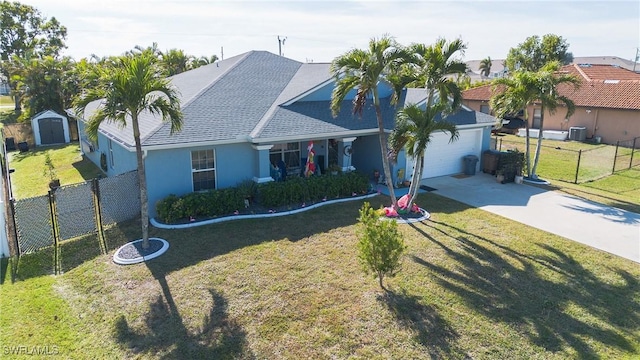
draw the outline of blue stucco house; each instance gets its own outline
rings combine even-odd
[[[330,75],[328,63],[303,63],[262,51],[253,51],[173,76],[169,80],[179,91],[184,120],[182,131],[170,135],[170,125],[149,114],[140,116],[141,140],[147,175],[150,216],[156,216],[155,203],[170,194],[180,195],[196,191],[234,186],[243,181],[250,180],[260,183],[275,180],[273,165],[285,163],[288,174],[300,174],[307,158],[307,145],[313,140],[319,170],[324,171],[331,164],[337,164],[344,169],[355,169],[369,173],[382,168],[375,112],[371,105],[361,116],[352,114],[352,95],[347,97],[338,116],[333,118],[329,106],[334,80]],[[495,121],[493,117],[464,108],[447,119],[458,124],[460,139],[449,145],[446,136],[437,134],[428,148],[424,176],[430,177],[461,173],[462,157],[471,154],[479,156],[482,151],[489,148],[490,128]],[[84,119],[78,119],[81,148],[85,156],[103,169],[108,177],[137,169],[132,129],[105,122],[100,126],[97,143],[91,142],[86,135]],[[391,87],[381,82],[379,90],[386,129],[391,131],[397,107],[390,104]],[[401,95],[399,106],[410,103],[425,104],[425,90],[407,88]],[[401,153],[394,167],[394,176],[401,168],[407,174],[411,174],[413,163]],[[96,100],[85,108],[87,118],[96,110],[100,102]]]

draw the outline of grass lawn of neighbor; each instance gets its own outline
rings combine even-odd
[[[8,154],[10,168],[16,170],[11,174],[13,194],[16,199],[20,199],[48,194],[49,186],[49,179],[44,172],[45,166],[45,156],[48,151],[52,161],[57,175],[60,179],[61,185],[65,185],[83,182],[92,179],[101,175],[102,171],[87,159],[83,159],[78,143],[71,143],[69,144],[47,147],[39,147],[35,149],[31,149],[27,152],[22,153],[15,151]]]

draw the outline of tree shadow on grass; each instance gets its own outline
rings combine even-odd
[[[568,346],[578,353],[579,358],[599,357],[593,343],[627,352],[634,352],[634,345],[619,333],[634,333],[640,329],[640,304],[637,298],[640,282],[633,275],[621,269],[611,269],[618,279],[614,284],[605,282],[561,250],[546,244],[535,244],[545,251],[542,255],[528,255],[513,251],[491,240],[441,222],[431,221],[429,228],[448,236],[455,241],[455,247],[445,245],[420,228],[414,227],[426,238],[443,248],[455,263],[455,267],[445,267],[430,263],[418,257],[414,257],[414,261],[429,269],[438,283],[445,288],[457,294],[470,308],[494,320],[510,324],[535,344],[550,351],[559,351]],[[460,237],[453,237],[448,233],[461,233]],[[579,318],[574,314],[589,313]]]
[[[404,289],[397,293],[389,290],[378,296],[378,300],[382,302],[394,316],[401,326],[412,330],[416,333],[415,340],[424,346],[427,350],[431,358],[435,359],[464,357],[465,353],[456,343],[459,336],[443,317],[439,315],[436,309],[429,305],[423,304],[424,298],[406,293]]]
[[[205,319],[201,329],[196,333],[189,332],[184,324],[167,286],[166,281],[161,281],[163,295],[158,295],[156,301],[151,303],[149,311],[144,319],[148,332],[139,332],[131,329],[124,315],[120,316],[116,321],[114,327],[114,337],[119,343],[128,348],[130,352],[137,355],[143,353],[162,359],[225,359],[250,358],[254,357],[248,348],[244,331],[235,321],[228,318],[226,299],[213,289],[209,290],[213,302],[213,306],[209,314]]]

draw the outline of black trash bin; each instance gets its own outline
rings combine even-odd
[[[479,160],[478,156],[472,155],[468,155],[463,157],[464,163],[464,174],[467,175],[475,175],[476,171],[476,165]]]
[[[9,151],[17,150],[16,149],[15,141],[13,137],[7,137],[5,141],[6,150]]]
[[[482,162],[483,172],[488,174],[495,175],[497,170],[499,161],[502,152],[495,150],[487,150],[483,152]]]

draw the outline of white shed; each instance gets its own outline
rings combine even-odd
[[[39,113],[31,120],[32,127],[34,134],[36,146],[66,143],[70,143],[69,125],[68,118],[51,110],[47,110]]]

